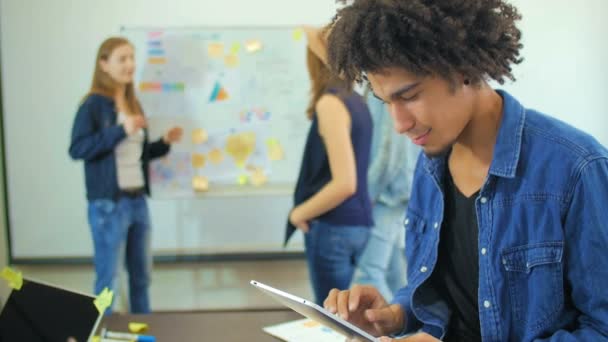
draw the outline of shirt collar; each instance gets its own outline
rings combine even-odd
[[[493,159],[488,173],[499,177],[514,178],[515,176],[521,150],[522,138],[525,121],[525,108],[513,97],[505,91],[501,90],[496,91],[503,99],[503,113],[493,154]],[[425,169],[432,174],[438,179],[443,179],[439,176],[444,172],[447,158],[449,151],[439,156],[430,158],[423,154]]]

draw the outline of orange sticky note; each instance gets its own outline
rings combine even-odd
[[[207,141],[208,139],[208,134],[206,130],[199,128],[192,130],[192,142],[195,144],[201,144]]]
[[[199,153],[193,153],[191,159],[192,166],[195,168],[202,168],[205,166],[206,160],[206,159],[204,155]]]
[[[228,55],[224,57],[224,59],[225,65],[228,67],[233,68],[237,67],[239,64],[239,59],[237,55]]]
[[[224,45],[221,43],[216,42],[214,43],[209,43],[208,46],[208,55],[213,58],[221,58],[224,54]]]

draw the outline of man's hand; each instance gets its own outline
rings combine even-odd
[[[371,286],[355,285],[349,290],[340,291],[337,289],[332,289],[324,303],[324,307],[332,313],[336,313],[343,319],[355,325],[374,336],[381,336],[391,334],[400,331],[403,327],[405,323],[405,318],[401,306],[397,304],[389,305],[386,301],[380,294],[377,289]]]

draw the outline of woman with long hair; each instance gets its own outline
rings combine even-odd
[[[130,311],[134,313],[149,313],[150,309],[148,292],[152,262],[150,247],[150,220],[145,195],[149,193],[147,168],[150,160],[168,154],[171,145],[181,139],[182,131],[181,127],[172,127],[163,137],[149,144],[146,120],[141,106],[135,94],[133,82],[135,67],[133,46],[127,39],[113,36],[102,43],[97,55],[91,88],[80,105],[74,121],[69,152],[71,158],[84,160],[89,222],[94,244],[94,264],[96,272],[94,291],[98,295],[104,288],[115,289],[120,266],[125,264],[129,275],[129,295]]]
[[[307,115],[312,122],[306,144],[294,197],[295,206],[289,215],[289,226],[293,229],[297,228],[305,233],[305,245],[310,277],[316,300],[320,304],[332,288],[345,289],[349,287],[357,262],[367,242],[372,221],[371,206],[367,188],[367,174],[372,132],[372,121],[364,99],[353,91],[353,84],[345,82],[331,73],[325,62],[326,48],[322,34],[319,30],[307,28],[308,43],[307,63],[311,81],[311,97]]]

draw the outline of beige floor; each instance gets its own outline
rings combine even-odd
[[[192,264],[158,264],[154,266],[153,279],[150,293],[153,311],[197,310],[210,309],[280,307],[277,303],[248,284],[253,279],[281,288],[299,296],[312,299],[312,292],[310,288],[305,260],[278,261],[266,261],[220,262]],[[16,266],[26,276],[86,293],[91,293],[94,274],[91,266]],[[123,290],[117,306],[117,311],[125,311],[127,306],[124,294],[126,286],[122,286]]]

